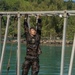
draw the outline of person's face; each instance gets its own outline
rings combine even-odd
[[[36,36],[36,31],[34,29],[30,29],[30,34],[34,36],[35,34]]]

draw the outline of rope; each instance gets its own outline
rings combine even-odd
[[[7,71],[6,75],[8,75],[10,68],[10,62],[12,54],[12,48],[13,44],[11,40],[11,46],[9,58],[8,60]]]
[[[11,45],[9,57],[7,66],[7,70],[6,75],[8,75],[10,68],[10,64],[12,53],[13,44],[12,40],[14,37],[14,33],[13,33],[11,41]],[[16,22],[17,18],[15,15],[14,21]],[[14,25],[14,30],[16,28]]]

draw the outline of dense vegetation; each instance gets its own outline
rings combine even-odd
[[[69,2],[65,2],[62,0],[0,0],[0,11],[35,11],[33,10],[38,11],[44,11],[51,10],[49,11],[56,10],[74,10],[75,8],[75,3],[70,1]],[[42,36],[47,37],[51,36],[53,38],[58,37],[62,38],[63,23],[63,18],[61,18],[58,16],[54,16],[50,17],[46,16],[41,18],[43,19],[42,23],[43,26],[42,31]],[[70,17],[68,18],[67,33],[67,39],[73,39],[73,38],[75,31],[75,17]],[[16,19],[15,21],[13,17],[11,17],[11,21],[12,20],[10,23],[9,30],[9,35],[13,35],[12,34],[16,35],[17,34],[17,30],[16,27],[17,29],[17,24]],[[6,17],[3,17],[2,20],[2,35],[4,35],[5,28],[6,24]],[[35,25],[35,18],[33,17],[31,17],[30,23],[31,25]],[[21,23],[22,27],[22,31],[21,29],[22,35],[24,34],[23,23],[23,17]]]

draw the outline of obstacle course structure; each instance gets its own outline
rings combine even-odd
[[[61,59],[61,66],[60,75],[64,75],[64,62],[65,48],[66,44],[65,46],[66,40],[66,32],[67,20],[69,16],[75,16],[75,10],[70,11],[64,10],[66,11],[35,11],[21,12],[20,11],[16,12],[0,12],[0,30],[1,28],[1,16],[7,16],[7,20],[5,33],[3,45],[2,50],[0,62],[0,75],[3,75],[1,74],[2,72],[2,67],[4,55],[6,43],[8,33],[8,29],[11,15],[12,16],[17,16],[18,20],[18,24],[17,28],[18,30],[17,35],[18,33],[17,38],[18,45],[17,48],[17,75],[20,75],[20,56],[21,42],[20,43],[21,35],[21,23],[20,25],[21,21],[20,23],[21,16],[26,15],[24,14],[28,14],[30,16],[35,16],[40,14],[40,16],[55,16],[53,15],[57,16],[56,15],[60,17],[63,17],[64,19],[63,32],[62,48]],[[71,57],[72,59],[70,65],[69,74],[67,75],[71,75],[72,69],[73,57],[74,56],[73,52],[72,53],[73,56]],[[75,42],[73,45],[73,51],[75,50]]]

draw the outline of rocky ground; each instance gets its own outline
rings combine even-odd
[[[42,44],[44,44],[55,45],[53,44],[57,45],[61,45],[62,44],[62,40],[41,40],[40,43]],[[71,40],[66,40],[66,44],[68,45],[72,45],[73,43],[73,41]],[[12,40],[7,40],[7,43],[11,43],[11,42],[13,43],[17,43],[17,40],[14,40],[10,41]],[[22,39],[21,38],[21,43],[26,43],[26,40]],[[2,42],[3,42],[3,41],[2,40]]]

